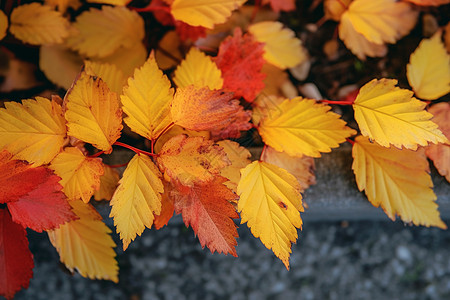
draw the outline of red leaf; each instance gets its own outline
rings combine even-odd
[[[171,185],[164,181],[164,193],[162,194],[161,205],[162,205],[160,214],[158,215],[154,215],[154,224],[153,222],[154,227],[158,230],[167,225],[169,221],[172,217],[174,213],[174,205],[173,198],[170,194],[171,190]]]
[[[0,152],[0,186],[2,187],[0,190],[0,203],[6,203],[16,201],[27,194],[32,190],[45,181],[46,175],[46,170],[44,167],[32,168],[27,162],[16,160],[12,160],[12,154],[6,151]]]
[[[161,23],[161,25],[168,26],[170,26],[174,24],[174,19],[170,13],[170,12],[165,10],[164,8],[168,7],[166,3],[162,0],[152,0],[149,6],[145,7],[150,11],[152,11],[154,16],[157,21]]]
[[[182,41],[185,41],[189,39],[194,42],[198,39],[206,36],[206,29],[205,27],[197,26],[192,26],[181,21],[175,21],[175,29],[179,36]]]
[[[12,299],[15,293],[22,288],[27,288],[33,275],[32,270],[34,266],[33,257],[28,247],[28,242],[25,229],[21,226],[13,222],[7,209],[0,209],[0,294],[8,299]]]
[[[205,184],[196,184],[192,187],[181,186],[177,186],[177,190],[174,194],[175,198],[175,210],[177,214],[181,213],[186,226],[191,226],[198,237],[203,248],[207,246],[212,252],[217,251],[217,252],[237,256],[235,247],[237,244],[236,239],[238,235],[236,227],[232,218],[238,218],[238,214],[233,206],[229,201],[234,200],[238,197],[222,183],[228,180],[220,176]]]
[[[274,12],[287,11],[292,11],[296,9],[295,2],[295,0],[266,0],[262,3],[266,4],[264,3],[270,2],[271,7]]]
[[[14,222],[18,223],[35,231],[40,232],[57,228],[61,225],[69,221],[77,219],[76,215],[73,213],[65,195],[62,191],[62,187],[58,182],[62,179],[55,175],[51,170],[44,168],[46,181],[38,186],[27,195],[21,198],[17,201],[8,203],[8,207]]]
[[[263,57],[264,49],[263,51],[264,44],[254,40],[253,36],[249,34],[242,36],[242,32],[240,28],[236,28],[233,37],[229,37],[222,42],[219,48],[219,53],[215,60],[218,67],[222,72],[224,83],[223,88],[235,92],[235,97],[243,97],[247,102],[252,102],[260,91],[265,87],[264,80],[266,75],[260,71],[265,63]]]
[[[252,125],[248,122],[252,119],[251,111],[245,111],[241,105],[239,111],[235,113],[233,122],[224,128],[217,130],[211,130],[212,139],[217,140],[221,140],[231,138],[238,139],[241,135],[241,131],[246,131],[252,128]]]

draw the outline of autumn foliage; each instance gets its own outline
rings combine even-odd
[[[33,257],[28,247],[26,228],[39,232],[45,231],[67,268],[89,278],[117,281],[119,269],[111,233],[96,210],[93,199],[110,201],[110,214],[124,250],[147,228],[163,229],[175,213],[181,215],[185,225],[192,228],[201,245],[211,251],[237,256],[238,223],[247,224],[253,235],[277,256],[288,269],[292,243],[296,243],[302,224],[301,213],[307,213],[301,194],[315,181],[313,160],[347,142],[352,143],[353,169],[358,187],[375,207],[381,207],[392,221],[398,216],[403,222],[426,226],[447,227],[440,217],[429,171],[428,156],[446,179],[450,179],[450,105],[439,100],[450,92],[450,65],[448,29],[446,46],[443,41],[443,30],[439,29],[428,39],[424,38],[410,57],[405,74],[411,88],[399,87],[397,79],[379,78],[363,84],[355,95],[344,100],[314,99],[284,92],[273,77],[287,78],[287,72],[308,63],[308,54],[295,32],[276,20],[257,16],[262,6],[275,12],[295,10],[296,0],[258,0],[249,15],[244,0],[201,1],[197,0],[151,1],[147,7],[133,7],[125,0],[89,0],[82,7],[79,1],[48,1],[9,6],[10,11],[0,11],[0,38],[8,38],[39,47],[41,69],[49,80],[65,90],[63,99],[56,95],[5,103],[0,110],[0,278],[0,294],[11,299],[18,290],[27,287],[32,276]],[[421,6],[439,6],[449,1],[341,0],[324,0],[324,20],[337,22],[336,35],[358,59],[385,56],[388,50],[387,44],[394,44],[415,27]],[[150,14],[166,29],[156,49],[149,49],[146,42],[149,32],[144,19]],[[261,156],[252,161],[250,152],[236,141],[250,131],[264,143]],[[108,166],[102,160],[119,147],[127,148],[136,153],[124,166]],[[333,109],[333,105],[350,105],[355,123],[351,126]],[[140,138],[147,147],[139,149],[123,142],[122,137],[131,134]]]

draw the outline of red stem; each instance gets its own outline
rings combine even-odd
[[[318,100],[318,101],[329,104],[342,105],[352,105],[354,104],[354,100],[348,101],[334,101],[322,99],[323,100]]]
[[[152,153],[142,150],[136,148],[126,144],[120,142],[116,142],[112,145],[115,145],[123,147],[131,150],[138,154],[144,154],[150,156],[157,156],[156,154]]]
[[[157,140],[165,133],[170,129],[173,127],[174,123],[175,122],[171,122],[170,124],[165,127],[154,141],[152,139],[152,143],[155,142],[155,144]]]
[[[346,138],[347,143],[348,141],[353,147],[355,143],[355,141],[349,138]]]
[[[113,168],[118,168],[122,167],[127,166],[129,162],[126,163],[114,165],[107,165],[108,167]]]
[[[95,158],[103,154],[105,151],[100,151],[94,154],[87,157],[91,158]]]

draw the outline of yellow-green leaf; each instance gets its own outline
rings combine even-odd
[[[91,61],[85,61],[85,71],[88,75],[100,77],[108,86],[109,89],[119,95],[122,93],[123,88],[126,83],[126,79],[122,71],[115,65],[107,63],[103,63]]]
[[[450,92],[450,56],[447,52],[445,47],[441,40],[441,30],[431,38],[422,40],[418,47],[410,57],[410,61],[407,67],[407,77],[410,84],[417,97],[427,100],[434,100],[443,96]]]
[[[164,144],[157,158],[157,161],[161,171],[166,173],[169,178],[186,186],[194,186],[194,183],[204,183],[212,180],[215,176],[219,174],[222,169],[231,164],[222,148],[210,140],[206,140],[202,137],[188,137],[185,135],[179,135],[172,138]]]
[[[1,40],[6,36],[6,32],[8,27],[8,19],[4,12],[2,11],[0,11],[0,40]]]
[[[154,218],[154,214],[160,215],[161,209],[161,195],[164,191],[164,187],[161,178],[161,173],[149,157],[145,155],[136,154],[129,163],[119,183],[119,186],[114,194],[110,204],[112,206],[110,216],[114,218],[114,223],[123,243],[123,249],[126,250],[131,241],[135,239],[136,235],[140,236],[146,227],[151,228]]]
[[[109,153],[112,151],[112,145],[120,136],[122,128],[122,112],[117,94],[110,91],[106,83],[99,78],[89,76],[84,71],[76,81],[72,89],[68,91],[65,100],[66,108],[65,117],[67,121],[68,133],[69,135],[81,140],[92,144],[99,149]]]
[[[97,212],[90,204],[86,204],[79,200],[68,202],[72,207],[73,211],[80,219],[63,224],[58,229],[47,231],[51,242],[58,252],[60,256],[60,260],[64,263],[66,267],[72,271],[76,269],[83,277],[87,277],[91,279],[101,279],[110,280],[117,283],[119,267],[115,258],[116,255],[113,249],[116,245],[110,235],[111,231],[102,221],[102,217]]]
[[[425,111],[426,103],[420,101],[412,97],[413,93],[408,90],[396,87],[397,80],[385,79],[378,80],[374,79],[362,87],[353,105],[355,113],[355,118],[360,128],[362,134],[378,142],[381,146],[389,147],[391,144],[399,148],[403,146],[413,150],[417,149],[417,145],[425,146],[429,142],[435,143],[448,141],[438,128],[436,124],[431,121],[432,115]]]
[[[150,140],[156,139],[171,122],[170,105],[173,98],[173,90],[167,77],[159,69],[155,60],[154,55],[150,55],[150,57],[142,67],[136,70],[133,77],[128,79],[128,86],[124,88],[123,94],[121,97],[124,112],[128,115],[124,119],[125,123],[131,128],[131,130]]]
[[[22,104],[11,102],[5,102],[5,108],[0,108],[0,149],[5,149],[14,155],[15,159],[25,160],[36,165],[48,164],[61,150],[65,142],[66,136],[66,128],[61,106],[55,102],[41,97],[36,97],[36,100],[22,100]]]
[[[179,89],[192,85],[198,88],[207,87],[212,90],[217,89],[221,89],[223,85],[223,81],[221,72],[212,60],[202,52],[195,48],[191,48],[185,59],[180,64],[175,71],[173,80]]]
[[[64,18],[60,12],[55,11],[49,6],[43,5],[39,3],[32,3],[28,4],[24,4],[17,7],[12,11],[10,19],[10,31],[15,37],[24,42],[35,45],[51,44],[62,43],[65,38],[69,35],[69,30],[70,24],[68,20]]]
[[[102,6],[101,10],[94,8],[84,12],[78,16],[73,26],[77,29],[77,33],[69,37],[67,41],[68,45],[82,54],[91,57],[97,57],[101,58],[112,54],[121,47],[129,48],[136,44],[141,42],[145,35],[144,26],[144,22],[141,16],[136,12],[128,9],[122,6]]]
[[[184,22],[192,26],[200,26],[212,29],[215,24],[220,24],[225,22],[227,18],[231,15],[232,11],[238,8],[248,0],[174,0],[171,6],[171,11],[172,15],[176,20]]]
[[[88,203],[95,190],[98,190],[100,185],[100,178],[104,173],[103,165],[99,159],[86,157],[78,148],[72,147],[68,147],[54,158],[49,167],[62,179],[59,183],[63,186],[63,192],[65,193],[69,200],[76,200],[80,198],[86,203]]]
[[[248,28],[249,32],[254,35],[255,39],[259,42],[265,43],[264,48],[265,52],[263,57],[268,62],[280,68],[284,69],[296,66],[305,60],[307,56],[300,40],[295,37],[295,32],[288,28],[283,28],[283,24],[279,22],[269,21],[255,23]]]
[[[297,239],[297,228],[301,228],[302,222],[299,211],[303,212],[302,199],[300,192],[300,187],[295,177],[285,170],[269,163],[254,161],[241,171],[241,179],[237,188],[237,192],[240,197],[238,201],[238,210],[241,216],[241,224],[246,222],[252,233],[255,237],[260,238],[262,242],[267,248],[272,250],[276,256],[282,260],[288,270],[289,268],[289,259],[291,251],[291,243],[295,243]]]
[[[291,100],[287,99],[278,106],[279,111],[271,114],[262,119],[259,127],[259,131],[265,143],[280,152],[285,152],[292,156],[300,156],[305,155],[313,157],[320,157],[320,152],[331,152],[331,148],[339,147],[339,143],[345,142],[346,138],[356,133],[353,129],[347,127],[345,121],[342,120],[338,114],[328,111],[332,108],[328,105],[318,104],[315,100],[298,97]]]
[[[381,206],[387,215],[394,221],[397,214],[405,222],[411,222],[416,225],[435,226],[445,229],[446,225],[441,220],[437,209],[437,205],[434,201],[436,197],[432,190],[433,184],[430,176],[427,171],[429,170],[428,163],[423,151],[414,151],[405,149],[401,150],[392,147],[386,148],[381,146],[376,143],[372,143],[366,138],[360,136],[356,138],[352,153],[354,160],[352,167],[354,171],[358,187],[360,191],[364,190],[370,202],[376,207]]]

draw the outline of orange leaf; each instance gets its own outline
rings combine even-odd
[[[426,153],[428,157],[432,160],[436,168],[440,174],[446,178],[449,183],[450,181],[450,144],[437,143],[439,144],[433,144],[427,147],[426,148]],[[434,115],[432,121],[438,124],[439,128],[448,139],[450,139],[450,104],[443,102],[434,105],[427,111]]]
[[[161,205],[161,211],[158,216],[155,213],[153,223],[154,227],[158,230],[167,225],[169,221],[172,217],[174,213],[174,203],[173,198],[170,193],[172,192],[171,190],[173,189],[172,185],[165,181],[163,182],[164,186],[164,193],[162,194]]]
[[[100,178],[100,188],[94,192],[94,199],[98,201],[103,200],[107,200],[107,201],[111,200],[112,197],[118,185],[119,179],[119,174],[117,170],[107,165],[103,164],[104,168],[104,173]]]
[[[223,88],[235,92],[235,98],[243,97],[247,102],[252,102],[260,91],[265,88],[264,80],[266,75],[260,71],[265,63],[263,56],[264,52],[264,44],[255,40],[253,36],[249,34],[242,35],[242,31],[239,27],[235,29],[233,37],[229,37],[222,42],[220,46],[218,55],[216,59],[216,64],[222,72],[224,80]]]
[[[174,123],[188,129],[200,131],[205,130],[224,128],[231,124],[236,119],[236,115],[241,109],[238,100],[233,99],[233,94],[219,90],[211,90],[207,87],[201,88],[196,88],[191,85],[185,88],[179,88],[174,97],[171,108],[172,119]]]
[[[188,137],[185,135],[178,135],[165,143],[157,159],[158,164],[162,172],[164,172],[171,178],[183,185],[192,187],[195,183],[211,181],[222,169],[230,164],[229,160],[221,147],[209,140],[206,140],[202,137]]]
[[[312,185],[316,183],[316,179],[314,173],[315,168],[314,159],[308,156],[294,157],[287,154],[283,152],[279,152],[270,147],[266,147],[262,155],[261,160],[262,161],[275,165],[286,170],[290,173],[295,176],[300,185],[301,189],[300,191],[302,192]]]
[[[231,202],[239,197],[222,184],[228,179],[218,176],[213,181],[202,184],[196,184],[192,187],[188,188],[178,188],[175,194],[175,211],[182,214],[186,226],[191,226],[198,237],[203,248],[207,246],[212,252],[216,251],[220,253],[229,254],[237,256],[235,248],[237,244],[236,239],[238,236],[236,226],[232,220],[239,217]]]

